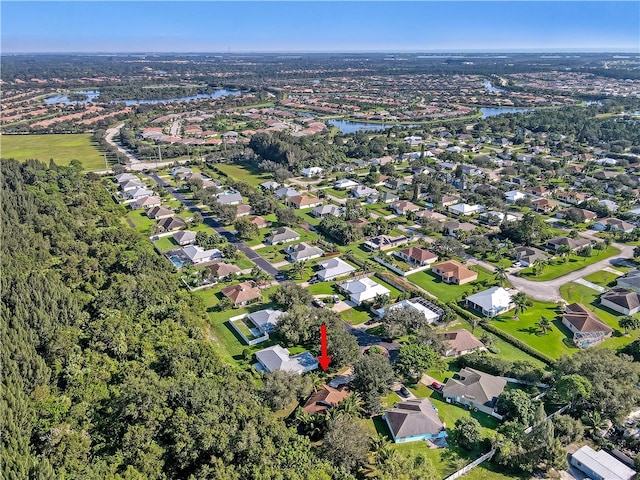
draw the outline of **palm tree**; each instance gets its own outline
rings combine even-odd
[[[355,392],[345,398],[337,404],[335,408],[341,411],[345,414],[354,417],[361,417],[364,412],[364,408],[363,407],[364,403],[358,393]]]
[[[550,320],[546,317],[542,317],[539,322],[536,323],[536,327],[537,326],[542,330],[542,334],[545,335],[552,328],[552,324]]]
[[[396,450],[393,447],[390,441],[385,437],[381,435],[375,436],[377,437],[372,437],[370,441],[372,450],[376,465],[381,465],[385,463],[396,454]]]
[[[624,329],[626,335],[628,335],[630,331],[640,328],[640,319],[629,315],[626,315],[619,319],[619,326]]]
[[[372,304],[373,308],[377,310],[378,309],[382,308],[390,304],[391,300],[389,296],[390,295],[377,294],[374,298]]]
[[[512,300],[515,307],[515,311],[516,315],[525,311],[528,307],[530,302],[526,294],[522,292],[518,292],[513,298]]]
[[[502,266],[497,266],[494,271],[496,280],[499,282],[500,286],[503,286],[507,278],[507,271],[506,267]]]

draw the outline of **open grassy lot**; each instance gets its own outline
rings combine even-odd
[[[560,311],[555,303],[549,303],[533,301],[533,305],[529,307],[523,312],[519,313],[517,317],[513,318],[513,311],[490,320],[496,327],[514,336],[527,344],[531,347],[553,358],[558,358],[563,355],[577,351],[577,347],[573,346],[571,333],[561,322],[559,317]],[[552,321],[552,327],[546,334],[542,334],[541,329],[536,325],[543,316]]]
[[[3,158],[14,158],[20,161],[30,159],[37,159],[47,164],[51,158],[59,165],[67,165],[74,159],[80,160],[85,171],[96,171],[105,170],[105,160],[100,150],[90,139],[90,134],[45,134],[43,135],[0,135],[0,151]]]
[[[592,274],[585,276],[584,279],[590,282],[603,287],[608,287],[615,286],[616,280],[620,276],[613,273],[605,271],[599,271]]]
[[[561,287],[560,290],[562,296],[567,302],[571,302],[581,303],[592,311],[606,324],[611,327],[614,331],[613,335],[598,346],[600,347],[616,349],[640,338],[640,331],[632,331],[629,335],[625,335],[623,331],[619,328],[618,321],[623,315],[608,308],[603,306],[599,302],[600,293],[583,285],[572,282]],[[640,318],[640,314],[635,314],[634,317]],[[598,272],[602,274],[608,272]]]
[[[216,164],[216,168],[224,173],[234,180],[244,182],[254,187],[259,187],[260,183],[272,180],[271,175],[258,172],[249,168],[248,166],[233,164]]]
[[[560,259],[551,260],[551,265],[547,266],[539,275],[535,276],[532,268],[523,269],[519,275],[534,281],[543,281],[552,280],[582,268],[620,253],[620,250],[610,245],[606,250],[593,250],[592,255],[588,257],[583,257],[573,254],[571,254],[565,263]]]
[[[463,296],[472,292],[474,288],[474,284],[488,280],[493,280],[493,275],[480,267],[475,266],[471,266],[470,269],[478,272],[478,278],[476,281],[462,285],[456,285],[444,283],[440,278],[430,270],[420,272],[410,275],[406,278],[413,283],[421,287],[436,296],[440,301],[445,302],[453,301]]]
[[[368,309],[364,307],[358,306],[345,311],[341,312],[341,315],[345,321],[352,325],[359,325],[371,319],[371,314]]]

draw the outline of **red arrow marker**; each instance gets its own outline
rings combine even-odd
[[[327,355],[327,350],[326,325],[320,325],[321,345],[321,355],[318,359],[320,365],[323,370],[326,371],[332,358]]]

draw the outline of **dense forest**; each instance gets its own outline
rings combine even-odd
[[[34,160],[20,164],[11,160],[2,162],[2,302],[0,324],[4,336],[1,346],[3,372],[0,417],[2,427],[2,477],[9,479],[43,478],[88,479],[322,479],[345,479],[353,478],[317,456],[308,440],[278,421],[259,399],[257,379],[222,362],[208,338],[203,304],[180,288],[168,265],[155,254],[149,241],[124,225],[122,208],[114,203],[97,176],[81,174],[81,165],[75,161],[68,167],[47,166]]]

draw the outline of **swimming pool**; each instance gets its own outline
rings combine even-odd
[[[180,268],[184,266],[189,261],[184,260],[177,256],[168,256],[169,260],[178,268]]]

